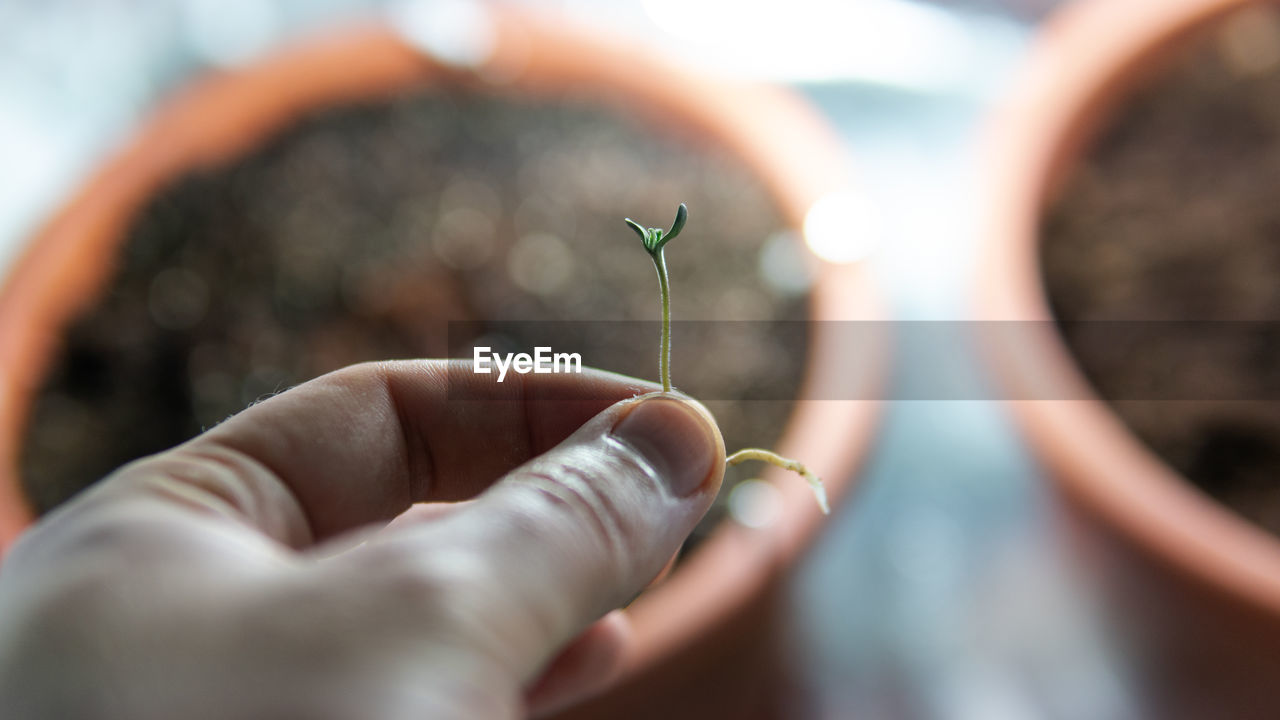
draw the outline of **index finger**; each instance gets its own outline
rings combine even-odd
[[[585,367],[581,374],[508,375],[500,384],[494,375],[473,374],[467,361],[413,360],[356,365],[312,380],[251,407],[183,445],[123,469],[127,475],[158,473],[209,493],[266,534],[293,546],[307,545],[363,525],[387,521],[416,502],[457,500],[471,497],[515,467],[561,442],[582,424],[613,403],[658,389],[654,384]],[[175,462],[192,465],[180,473],[166,466]]]

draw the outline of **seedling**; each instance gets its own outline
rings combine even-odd
[[[671,392],[670,353],[671,339],[670,322],[670,290],[668,273],[663,248],[682,231],[686,223],[688,214],[686,205],[681,202],[671,228],[665,232],[659,228],[647,228],[628,218],[624,220],[639,236],[657,271],[661,298],[662,318],[659,360],[659,372],[664,392]],[[829,505],[824,486],[820,478],[799,462],[762,448],[745,448],[729,454],[726,459],[727,464],[733,465],[752,460],[765,462],[798,474],[808,483],[823,513],[829,514]]]

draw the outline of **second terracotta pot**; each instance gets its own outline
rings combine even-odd
[[[1039,250],[1041,217],[1056,188],[1103,122],[1132,90],[1171,60],[1178,49],[1228,13],[1250,4],[1245,0],[1090,0],[1070,5],[1048,23],[1007,106],[998,114],[989,136],[988,249],[981,286],[982,319],[1021,323],[1022,330],[996,334],[988,350],[1021,428],[1046,467],[1063,500],[1071,541],[1103,588],[1114,637],[1133,662],[1146,716],[1165,718],[1280,718],[1280,542],[1203,494],[1148,450],[1089,386],[1053,324],[1041,272]]]

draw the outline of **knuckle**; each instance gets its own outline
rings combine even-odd
[[[645,520],[636,486],[632,483],[633,473],[623,471],[616,463],[584,453],[545,457],[528,464],[515,478],[517,485],[526,489],[528,498],[519,505],[524,510],[513,519],[514,530],[535,540],[549,532],[574,534],[582,545],[600,550],[596,555],[605,559],[601,572],[616,574],[616,581],[624,581],[636,572],[636,557],[644,555]]]
[[[133,485],[145,493],[197,509],[228,514],[238,509],[251,506],[250,479],[256,469],[249,466],[245,458],[214,443],[205,443],[199,450],[189,446],[141,460],[122,469],[120,474],[123,482]]]
[[[119,470],[110,480],[119,487],[211,516],[227,518],[259,528],[271,537],[283,540],[294,546],[302,546],[311,541],[312,533],[302,507],[280,478],[259,460],[214,438],[202,438],[169,451],[137,461]]]
[[[434,547],[428,553],[411,544],[381,543],[364,548],[355,558],[357,571],[362,575],[360,584],[371,587],[370,595],[397,609],[392,615],[406,613],[418,618],[429,617],[442,620],[459,621],[465,619],[466,598],[482,594],[487,587],[481,564],[466,548]]]

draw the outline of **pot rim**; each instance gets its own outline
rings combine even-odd
[[[403,88],[446,84],[489,91],[584,96],[627,105],[715,138],[763,181],[793,228],[801,228],[808,209],[820,198],[850,185],[844,143],[810,105],[786,90],[695,74],[600,31],[518,8],[496,5],[485,9],[496,36],[492,55],[475,66],[450,65],[413,46],[387,24],[374,23],[305,38],[241,70],[218,73],[191,83],[154,111],[129,143],[98,170],[29,243],[0,288],[0,430],[0,548],[7,548],[32,518],[18,484],[17,461],[25,413],[63,324],[105,284],[110,259],[133,213],[165,181],[185,171],[239,155],[305,111],[385,95]],[[790,478],[775,484],[783,496],[781,517],[765,532],[725,522],[680,569],[629,607],[638,631],[632,654],[623,660],[627,676],[692,643],[770,584],[820,527],[821,516],[806,487]],[[880,406],[873,400],[825,400],[821,390],[835,381],[848,388],[850,369],[839,357],[816,350],[825,342],[818,322],[796,408],[778,445],[781,452],[801,457],[826,478],[833,502],[845,495],[870,441]],[[884,316],[868,272],[861,264],[821,264],[812,295],[811,318],[822,320],[878,320]],[[863,397],[873,399],[887,368],[887,342],[877,340],[861,365]],[[838,442],[831,442],[831,428],[842,428]]]
[[[1130,90],[1163,66],[1190,40],[1214,21],[1257,0],[1082,0],[1063,9],[1045,28],[1012,90],[1008,104],[997,112],[986,137],[990,184],[986,202],[987,238],[978,302],[981,320],[1053,322],[1039,266],[1039,218],[1046,202],[1093,135]],[[1166,567],[1273,616],[1280,616],[1280,541],[1195,488],[1142,443],[1092,389],[1056,329],[1034,334],[1017,333],[1018,343],[994,341],[987,347],[993,366],[1014,397],[1033,398],[1036,387],[1063,388],[1072,400],[1018,399],[1009,402],[1022,428],[1060,490]]]

